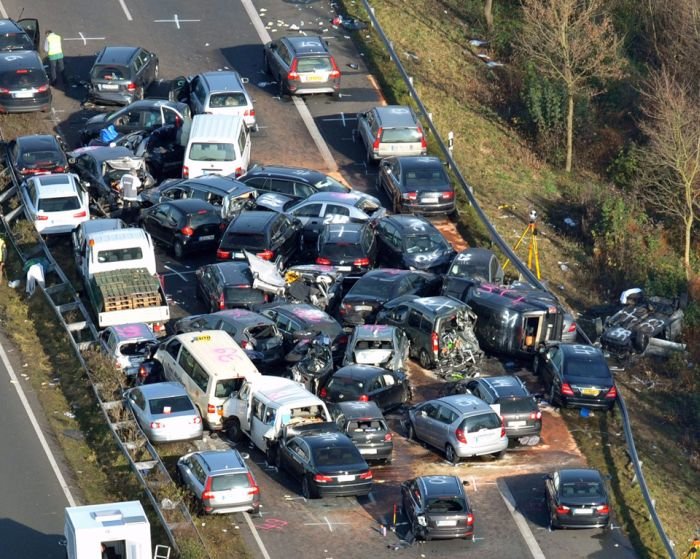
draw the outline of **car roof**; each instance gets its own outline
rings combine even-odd
[[[443,169],[443,162],[437,157],[433,156],[399,156],[395,158],[402,170],[415,170],[437,167]]]
[[[226,194],[230,194],[239,190],[243,193],[247,192],[252,194],[256,190],[231,177],[211,174],[207,174],[198,177],[186,179],[171,179],[162,182],[157,188],[162,189],[166,187],[179,185],[196,187],[202,189],[222,192]]]
[[[130,109],[144,107],[158,107],[165,106],[173,108],[178,109],[178,112],[182,112],[182,109],[188,108],[186,104],[178,101],[173,101],[166,99],[143,99],[141,100],[135,101],[124,107]]]
[[[239,74],[235,71],[230,70],[228,71],[218,71],[206,72],[198,75],[206,81],[210,89],[210,93],[214,93],[228,91],[243,91],[244,87]]]
[[[323,433],[319,433],[305,434],[301,433],[295,436],[302,439],[313,449],[331,446],[356,448],[355,447],[354,443],[344,434],[337,432],[327,432]]]
[[[464,309],[468,308],[468,305],[454,298],[446,296],[435,296],[431,297],[418,297],[410,301],[414,305],[435,314],[449,313],[456,309]]]
[[[596,347],[582,344],[569,344],[561,343],[558,344],[566,359],[580,361],[605,361],[604,355],[601,349]],[[586,351],[579,350],[582,346],[586,348]]]
[[[397,329],[395,326],[385,325],[376,325],[367,324],[356,326],[354,332],[353,332],[355,339],[360,339],[364,340],[369,339],[393,339]]]
[[[35,134],[31,135],[20,136],[15,139],[16,143],[26,150],[38,149],[45,150],[51,148],[56,148],[60,151],[62,151],[58,141],[55,136],[46,134]]]
[[[328,49],[322,38],[318,36],[287,36],[282,38],[284,40],[288,42],[294,48],[295,54],[301,55],[328,54]]]
[[[166,204],[171,205],[188,214],[199,212],[203,210],[214,212],[219,216],[219,210],[211,204],[203,200],[194,198],[185,198],[179,199],[165,201],[158,205],[158,206]]]
[[[601,481],[602,475],[597,469],[581,468],[572,468],[570,469],[561,469],[557,471],[561,482],[580,481]]]
[[[342,243],[353,244],[360,242],[363,232],[368,225],[364,223],[347,223],[345,224],[329,224],[325,226],[324,237],[324,241],[330,244]]]
[[[35,69],[44,69],[41,59],[36,51],[30,50],[21,50],[17,51],[11,51],[11,55],[0,56],[0,65],[5,71],[13,69],[24,69],[28,68]]]
[[[219,270],[227,284],[234,283],[243,283],[248,284],[253,280],[248,263],[246,262],[235,262],[231,261],[212,264],[213,267]]]
[[[446,403],[463,413],[482,413],[485,411],[494,411],[484,401],[470,394],[456,394],[454,395],[446,396],[433,401]]]
[[[196,452],[207,466],[211,475],[219,474],[234,471],[247,471],[247,466],[238,452],[233,449],[226,449],[224,450],[211,450]]]
[[[348,401],[334,404],[332,405],[348,419],[384,419],[383,413],[375,401],[368,401],[364,402],[358,401]]]
[[[306,205],[310,202],[333,202],[355,206],[359,202],[366,199],[374,199],[371,195],[356,191],[352,191],[350,192],[318,192],[311,195],[302,202]]]
[[[334,372],[331,378],[336,377],[335,376],[356,379],[365,379],[374,376],[379,373],[389,373],[389,371],[380,367],[369,365],[352,364],[340,368]]]
[[[187,396],[187,392],[184,386],[178,382],[158,382],[160,383],[146,384],[132,390],[140,390],[147,399],[176,396]]]
[[[30,180],[35,183],[40,197],[45,198],[51,198],[69,195],[77,195],[77,189],[72,175],[63,173],[57,174],[41,175],[33,177]]]
[[[115,65],[128,64],[141,47],[127,46],[106,46],[98,55],[95,64],[113,64]]]
[[[391,128],[411,126],[417,126],[416,118],[413,112],[408,106],[392,105],[375,107],[374,110],[381,121],[382,127],[387,128]]]
[[[520,397],[526,397],[531,396],[523,386],[517,377],[502,375],[504,376],[490,377],[481,377],[480,381],[486,384],[492,388],[499,398]]]
[[[76,158],[76,156],[88,154],[98,161],[101,162],[109,160],[118,159],[125,157],[135,158],[136,157],[130,149],[124,146],[86,146],[74,150],[68,154]]]
[[[277,219],[281,214],[273,212],[252,210],[244,210],[232,220],[228,227],[228,231],[263,231],[269,223]]]
[[[213,313],[213,316],[217,316],[229,321],[233,321],[248,324],[259,324],[272,325],[275,323],[267,317],[258,313],[245,309],[235,308],[237,309],[229,309]]]
[[[255,165],[249,169],[243,178],[255,176],[273,176],[293,178],[308,182],[312,184],[324,179],[328,176],[319,171],[300,167],[296,167],[277,165]]]
[[[461,479],[456,476],[446,475],[427,475],[416,478],[417,483],[420,485],[423,492],[426,497],[443,496],[462,496],[464,493],[463,485]]]
[[[433,224],[424,217],[405,214],[401,214],[399,215],[393,215],[382,217],[380,221],[386,220],[392,223],[408,233],[415,233],[415,234],[440,232]]]

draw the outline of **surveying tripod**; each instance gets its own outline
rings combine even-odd
[[[532,262],[534,257],[536,275],[538,280],[541,279],[540,272],[539,257],[537,239],[537,212],[533,209],[529,215],[529,222],[526,228],[513,248],[514,251],[518,251],[517,250],[525,238],[528,237],[528,268],[532,269]],[[504,271],[510,262],[510,259],[506,259],[503,265],[503,269]]]

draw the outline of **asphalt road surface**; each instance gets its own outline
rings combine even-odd
[[[224,0],[155,2],[143,0],[63,0],[58,10],[56,0],[0,0],[9,15],[39,18],[42,30],[52,29],[63,36],[68,81],[55,92],[52,123],[70,142],[88,115],[78,106],[85,93],[78,81],[86,79],[95,53],[105,45],[136,44],[158,53],[162,79],[211,70],[234,68],[250,80],[248,88],[255,104],[260,130],[253,135],[252,161],[311,167],[328,172],[340,172],[350,185],[375,195],[376,168],[365,164],[363,147],[354,140],[356,114],[382,102],[360,56],[346,31],[331,26],[333,14],[329,0]],[[514,451],[498,462],[471,460],[456,467],[446,464],[440,454],[404,439],[398,415],[390,417],[397,447],[394,464],[375,468],[375,489],[370,499],[327,499],[305,503],[295,483],[266,465],[260,453],[249,451],[262,490],[263,516],[252,521],[272,559],[289,556],[291,550],[303,550],[306,558],[420,557],[451,558],[456,556],[525,558],[598,557],[628,559],[635,556],[619,529],[548,532],[543,519],[542,474],[557,467],[584,463],[559,414],[545,409],[543,440],[537,447]],[[404,519],[398,511],[395,530],[382,537],[379,526],[392,523],[400,481],[425,473],[454,474],[469,482],[468,491],[475,510],[476,540],[406,544]],[[338,99],[322,95],[297,101],[276,98],[276,87],[263,72],[262,42],[269,37],[301,32],[325,36],[343,74],[342,96]],[[38,484],[25,488],[20,480],[10,484],[22,507],[1,505],[6,520],[18,535],[29,528],[48,534],[60,534],[63,503],[30,496]],[[159,250],[159,270],[166,275],[165,287],[174,305],[172,317],[203,311],[194,296],[194,269],[214,257],[179,262]],[[440,394],[445,384],[414,365],[409,372],[418,400]],[[538,382],[527,369],[490,359],[485,374],[514,373],[522,377],[536,391]],[[23,477],[30,468],[18,469],[19,451],[0,459],[0,474],[5,480],[20,470]],[[521,521],[517,523],[504,500],[499,480],[508,486]],[[23,428],[21,419],[1,427],[7,437]],[[457,244],[455,229],[447,221],[440,228]],[[309,115],[315,126],[307,126],[302,115]],[[33,438],[27,435],[26,448],[33,447]],[[10,415],[22,419],[21,409]],[[287,30],[293,24],[301,31]],[[226,441],[211,439],[224,446]],[[45,517],[47,525],[37,523]]]

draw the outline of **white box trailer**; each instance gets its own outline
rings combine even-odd
[[[98,559],[103,557],[103,545],[109,559],[153,559],[151,543],[150,525],[140,501],[125,502],[69,507],[65,508],[65,532],[68,559]]]

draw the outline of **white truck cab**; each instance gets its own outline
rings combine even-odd
[[[113,270],[146,268],[151,275],[156,275],[156,262],[154,245],[150,235],[145,230],[138,228],[120,229],[94,232],[87,235],[83,248],[84,252],[80,260],[81,266],[81,275],[86,279],[91,278],[94,274]]]

